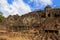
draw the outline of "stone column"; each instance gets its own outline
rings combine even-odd
[[[59,37],[60,35],[60,24],[58,27],[57,25],[58,35]]]
[[[60,23],[58,27],[57,25],[58,33],[58,34],[59,40],[60,40]]]

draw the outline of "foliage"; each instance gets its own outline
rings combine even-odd
[[[4,19],[3,13],[1,11],[0,13],[0,21],[1,23]]]
[[[1,13],[0,11],[0,15],[3,15],[2,11]]]

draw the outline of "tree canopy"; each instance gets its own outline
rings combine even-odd
[[[0,12],[0,16],[4,15],[2,14],[4,13]]]
[[[0,22],[2,22],[4,18],[3,14],[4,13],[0,12]]]

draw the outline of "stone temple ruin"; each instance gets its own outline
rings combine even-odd
[[[42,10],[31,12],[27,14],[21,16],[17,15],[15,15],[11,16],[11,15],[6,18],[5,19],[3,23],[0,23],[0,40],[60,40],[60,8],[51,8],[50,6],[46,6],[44,10]]]

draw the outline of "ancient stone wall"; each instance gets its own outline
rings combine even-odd
[[[48,6],[43,10],[42,10],[31,12],[27,14],[21,16],[17,15],[15,15],[11,16],[11,15],[7,17],[4,21],[2,25],[0,23],[0,27],[1,29],[0,30],[3,29],[3,31],[0,31],[0,40],[60,40],[59,37],[60,39],[60,8],[55,8],[53,9],[49,6]],[[2,29],[2,27],[3,27],[3,28]]]

